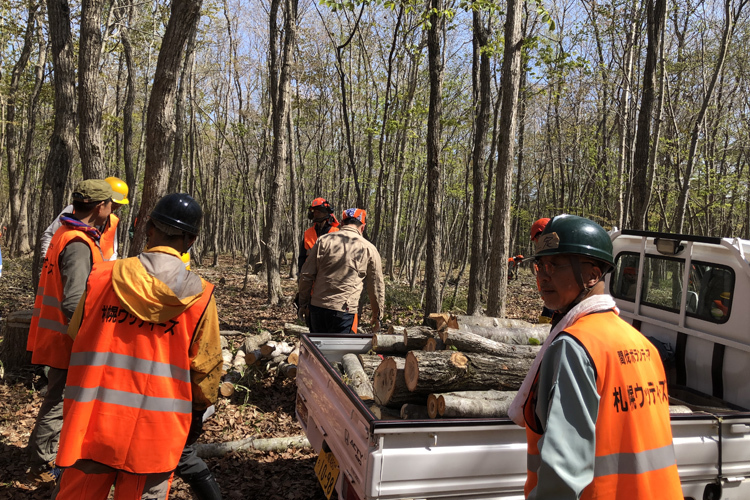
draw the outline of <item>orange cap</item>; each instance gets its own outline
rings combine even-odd
[[[353,218],[359,220],[364,226],[366,218],[366,212],[364,209],[356,208],[350,208],[343,211],[342,217],[342,223],[348,219]]]
[[[535,242],[539,236],[544,230],[547,224],[551,220],[548,218],[541,218],[536,221],[533,224],[530,231],[530,238],[532,242]]]

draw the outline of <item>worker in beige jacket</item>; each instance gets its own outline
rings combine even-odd
[[[305,317],[309,314],[311,333],[356,333],[358,320],[357,313],[359,299],[365,282],[372,310],[372,327],[375,332],[380,331],[380,322],[385,300],[385,289],[380,255],[374,245],[365,239],[362,235],[365,225],[366,213],[365,209],[351,208],[344,211],[339,231],[320,236],[308,255],[307,259],[301,270],[299,284],[299,317]]]

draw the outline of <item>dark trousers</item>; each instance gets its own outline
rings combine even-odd
[[[50,367],[47,374],[48,382],[47,391],[37,417],[36,423],[29,439],[27,451],[29,455],[29,462],[32,470],[37,470],[41,467],[55,460],[57,452],[59,439],[63,423],[63,411],[64,391],[66,383],[67,371]]]
[[[355,314],[342,311],[332,310],[311,305],[309,306],[310,328],[310,333],[317,333],[342,334],[348,334],[352,333],[352,327],[354,322]]]

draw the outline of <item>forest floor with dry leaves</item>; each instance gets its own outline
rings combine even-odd
[[[225,499],[309,500],[326,500],[313,469],[318,455],[310,448],[275,452],[242,451],[206,460],[221,488]],[[268,438],[301,435],[302,431],[295,417],[296,386],[292,380],[257,372],[243,381],[231,398],[220,397],[214,415],[206,421],[200,442],[211,443],[232,441],[248,437]],[[219,266],[194,266],[194,271],[216,285],[215,295],[222,329],[254,333],[267,329],[278,340],[295,341],[284,337],[283,323],[296,321],[296,314],[291,302],[296,290],[296,279],[283,278],[284,301],[278,306],[266,305],[265,279],[255,275],[249,276],[244,290],[244,267],[240,259],[234,260],[228,256],[219,258]],[[42,400],[40,393],[40,378],[31,367],[19,372],[7,373],[0,385],[0,500],[48,499],[49,489],[32,486],[25,478],[26,462],[25,448]],[[31,259],[6,259],[0,283],[0,319],[14,311],[33,308],[34,287],[31,282]],[[410,290],[406,280],[386,280],[386,308],[384,324],[412,325],[421,323],[420,301],[423,285]],[[519,278],[510,282],[507,317],[536,322],[542,303],[538,296],[534,279],[526,267],[520,271]],[[449,283],[444,290],[446,308],[462,315],[461,304],[465,304],[466,282]],[[177,479],[173,483],[170,499],[193,499],[189,486]],[[230,338],[238,346],[243,337]],[[369,310],[361,315],[369,320]],[[450,309],[455,296],[456,307]]]

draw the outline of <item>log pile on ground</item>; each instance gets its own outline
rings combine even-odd
[[[232,396],[236,391],[237,384],[254,369],[266,374],[276,374],[292,379],[296,377],[299,354],[299,343],[291,344],[284,341],[274,341],[270,332],[264,330],[257,334],[249,334],[235,331],[221,332],[222,344],[223,369],[224,373],[220,387],[220,393],[226,397]],[[245,338],[241,346],[233,354],[225,337],[243,335]]]

